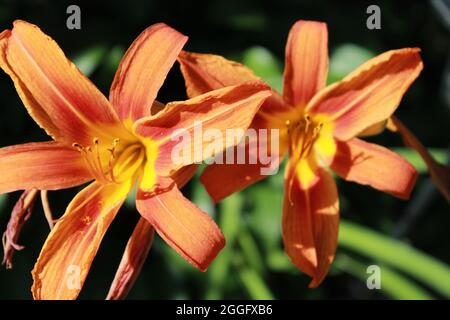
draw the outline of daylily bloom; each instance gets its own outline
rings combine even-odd
[[[297,21],[290,31],[286,48],[283,94],[275,93],[263,105],[252,123],[251,128],[278,128],[280,132],[280,160],[287,153],[289,157],[285,173],[282,231],[285,250],[293,263],[306,274],[313,278],[310,287],[316,287],[322,282],[333,260],[337,246],[339,215],[338,192],[329,168],[342,178],[375,188],[401,198],[408,198],[416,180],[417,172],[407,161],[386,148],[360,140],[358,136],[376,133],[397,108],[403,95],[423,68],[418,48],[408,48],[386,52],[366,62],[338,83],[326,86],[328,65],[327,28],[325,23],[309,21]],[[179,57],[189,97],[193,97],[209,90],[258,79],[254,74],[243,65],[213,55],[182,52]],[[207,167],[200,178],[215,202],[265,177],[261,175],[261,165],[243,164],[214,164]],[[250,148],[259,144],[248,144],[249,152],[255,152]]]
[[[224,245],[224,236],[211,218],[183,196],[178,187],[186,181],[186,176],[192,176],[192,166],[184,166],[171,162],[171,150],[177,143],[170,138],[173,131],[180,130],[191,132],[194,128],[194,120],[202,123],[204,129],[215,128],[224,132],[227,128],[246,129],[265,98],[271,93],[264,84],[252,83],[219,89],[186,101],[169,103],[164,109],[155,99],[158,91],[186,41],[187,37],[164,24],[156,24],[148,28],[134,41],[121,62],[111,88],[109,100],[67,59],[56,43],[36,26],[23,21],[15,21],[13,30],[6,30],[0,34],[0,66],[11,77],[24,104],[31,116],[55,141],[30,143],[0,149],[0,193],[22,190],[57,190],[76,186],[95,180],[75,196],[48,236],[32,273],[34,281],[32,292],[35,299],[75,299],[79,293],[104,235],[133,186],[138,188],[136,202],[137,210],[152,228],[144,228],[147,237],[152,237],[153,229],[182,256],[200,270],[205,270]],[[204,159],[207,155],[199,154],[194,159]],[[148,250],[143,243],[142,251]]]

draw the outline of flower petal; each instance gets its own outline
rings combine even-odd
[[[195,174],[198,169],[199,165],[195,164],[194,164],[187,166],[183,167],[172,174],[171,177],[176,183],[179,189],[183,188],[191,179]]]
[[[119,115],[122,120],[131,119],[133,122],[138,119],[150,115],[150,110],[159,90],[178,55],[188,38],[170,27],[162,23],[158,23],[150,27],[143,31],[130,47],[123,58],[117,71],[110,92],[110,101],[115,107]]]
[[[267,175],[262,175],[261,170],[267,166],[258,163],[256,164],[213,164],[206,167],[201,176],[200,180],[215,203],[219,202],[233,193],[238,192],[267,177]]]
[[[105,185],[95,182],[83,190],[72,200],[63,216],[56,224],[50,233],[42,249],[32,273],[34,282],[32,289],[33,298],[47,300],[53,299],[64,300],[77,298],[105,233],[132,187],[131,180],[119,185],[114,183]]]
[[[232,86],[242,84],[249,81],[263,81],[258,77],[248,68],[240,63],[228,60],[218,55],[193,53],[182,50],[178,58],[183,76],[184,76],[188,96],[192,98],[210,91],[222,88],[228,86]]]
[[[285,148],[279,150],[280,144],[277,140],[274,145],[279,149],[272,151],[271,135],[265,137],[258,135],[248,137],[245,143],[229,149],[218,157],[219,162],[208,165],[202,173],[200,180],[215,203],[219,202],[226,197],[236,192],[238,192],[255,183],[269,176],[277,173],[280,164],[285,154]],[[258,121],[254,121],[252,125],[256,125]]]
[[[336,250],[338,237],[339,211],[338,195],[336,185],[331,175],[323,169],[319,168],[316,173],[318,178],[316,183],[311,187],[306,189],[301,186],[298,176],[298,169],[294,170],[288,163],[285,182],[285,194],[283,208],[282,231],[285,250],[293,263],[302,271],[313,278],[310,287],[316,287],[323,281],[334,258]]]
[[[172,179],[168,178],[160,179],[161,187],[150,193],[139,190],[137,197],[137,208],[141,215],[151,223],[161,237],[179,253],[185,259],[201,271],[205,271],[209,265],[225,245],[225,240],[221,232],[216,224],[209,215],[202,211],[191,202],[183,196]]]
[[[53,40],[47,36],[36,26],[23,21],[15,21],[13,29],[8,39],[4,54],[6,60],[1,63],[6,66],[5,71],[10,74],[15,81],[24,102],[30,112],[42,126],[46,127],[50,124],[49,130],[59,140],[71,144],[75,142],[86,145],[92,143],[92,137],[106,137],[106,132],[122,126],[117,116],[108,101],[103,95],[65,56],[63,52]],[[36,105],[40,106],[35,110]],[[54,128],[58,128],[58,133]]]
[[[418,174],[414,167],[401,157],[395,153],[379,145],[368,143],[357,138],[353,139],[345,142],[337,141],[337,151],[331,167],[338,175],[347,180],[370,186],[381,191],[386,192],[403,199],[408,199],[414,186]]]
[[[202,94],[228,86],[240,85],[249,82],[263,82],[263,80],[255,75],[249,68],[235,61],[225,59],[221,56],[209,54],[202,54],[183,51],[179,55],[178,59],[185,82],[188,96],[192,98]],[[289,107],[284,102],[281,96],[272,89],[272,96],[266,99],[260,110],[274,118],[274,120],[278,118],[280,114],[291,111]]]
[[[127,244],[125,251],[106,299],[109,300],[120,300],[126,298],[126,297],[134,284],[138,276],[147,257],[153,241],[154,235],[154,228],[143,218],[140,219],[133,232]]]
[[[398,106],[403,96],[413,81],[417,78],[423,67],[418,48],[408,48],[404,49],[388,51],[366,62],[341,81],[328,87],[315,96],[307,107],[307,111],[313,113],[321,113],[329,115],[335,123],[335,136],[339,139],[344,141],[354,137],[369,127],[390,117]]]
[[[0,194],[13,191],[20,190],[40,189],[41,190],[55,190],[67,188],[82,184],[92,179],[92,176],[86,168],[79,152],[58,142],[38,142],[6,147],[0,149],[0,172],[2,172],[2,176],[0,180]]]
[[[183,102],[177,102],[169,103],[164,110],[152,117],[142,119],[135,123],[136,132],[140,135],[151,139],[159,144],[158,155],[156,167],[160,175],[166,175],[171,171],[196,162],[200,162],[240,142],[235,139],[226,139],[226,130],[246,130],[261,105],[270,94],[265,85],[260,83],[248,83],[243,85],[219,89]],[[203,138],[203,133],[210,131],[217,132],[224,141],[209,141]],[[186,151],[185,155],[179,159],[174,159],[173,150],[177,146]],[[206,147],[213,144],[218,147],[213,154],[208,153]]]
[[[388,125],[388,129],[395,132],[399,133],[401,135],[406,146],[412,148],[418,152],[426,164],[428,168],[431,177],[434,183],[438,189],[450,204],[450,168],[440,164],[435,160],[425,147],[413,133],[397,118],[394,116],[389,120],[391,120]]]
[[[48,135],[59,140],[64,140],[63,135],[46,112],[37,102],[24,84],[11,69],[6,59],[6,51],[8,40],[11,35],[11,30],[5,30],[0,35],[0,67],[10,76],[21,99],[30,115],[41,128],[45,130]]]
[[[293,106],[299,106],[303,109],[314,95],[325,86],[327,78],[328,66],[328,37],[327,24],[313,21],[304,21],[300,20],[294,24],[290,31],[288,38],[286,47],[283,92],[283,96],[287,103]]]
[[[19,199],[16,203],[11,214],[10,220],[9,220],[6,231],[4,233],[2,238],[4,255],[3,259],[2,264],[5,264],[7,269],[12,269],[12,258],[15,250],[21,250],[25,247],[20,245],[17,243],[22,227],[26,223],[30,217],[33,211],[34,204],[39,193],[39,191],[35,189],[31,190],[25,190],[21,195]]]

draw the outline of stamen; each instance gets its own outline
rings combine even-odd
[[[98,138],[94,138],[93,140],[95,147],[95,158],[97,166],[102,175],[105,180],[107,180],[107,179],[103,171],[103,167],[100,156],[99,149],[99,140]]]
[[[104,183],[116,182],[116,180],[113,173],[115,156],[115,149],[119,143],[119,139],[114,139],[111,149],[106,149],[111,153],[110,157],[108,161],[108,167],[105,173],[104,166],[102,160],[100,146],[100,139],[96,137],[93,140],[93,148],[90,146],[85,147],[76,142],[71,145],[78,150],[81,154],[84,161],[89,171],[94,178],[98,181]]]
[[[81,152],[83,149],[83,148],[80,144],[76,143],[73,143],[72,146],[77,149],[77,150]]]
[[[49,225],[51,231],[53,229],[54,223],[53,215],[49,204],[48,197],[48,191],[46,190],[41,190],[41,200],[45,216],[46,219]]]
[[[112,181],[116,183],[116,180],[114,174],[114,169],[115,161],[114,163],[115,157],[115,150],[120,141],[117,137],[116,139],[113,140],[113,144],[111,149],[107,149],[111,154],[108,163],[108,172],[110,176]]]

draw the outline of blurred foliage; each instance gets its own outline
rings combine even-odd
[[[126,1],[94,1],[0,0],[0,28],[10,28],[14,19],[21,18],[37,24],[60,44],[68,56],[107,94],[117,66],[126,49],[143,29],[156,22],[163,21],[190,36],[186,49],[193,51],[217,53],[244,63],[276,89],[281,91],[285,43],[290,26],[298,19],[322,20],[328,23],[330,52],[329,83],[339,80],[364,61],[386,50],[410,46],[421,46],[425,69],[403,100],[397,114],[425,143],[440,162],[447,162],[450,131],[436,128],[448,128],[449,115],[439,91],[449,47],[448,34],[425,1],[375,1],[382,8],[382,30],[370,31],[365,28],[367,2],[354,0],[344,4],[333,1],[306,1],[282,0],[276,1],[200,0],[193,4],[188,1]],[[407,232],[400,239],[394,239],[395,231],[410,213],[408,203],[359,185],[338,180],[342,218],[339,246],[335,262],[325,282],[316,290],[307,289],[309,279],[293,266],[283,251],[281,239],[281,206],[283,194],[283,171],[214,206],[196,176],[182,191],[218,222],[227,240],[227,245],[206,273],[197,272],[157,236],[141,275],[129,297],[134,299],[153,298],[204,298],[211,299],[234,298],[269,299],[273,298],[338,299],[358,298],[367,299],[425,299],[450,297],[450,240],[448,236],[449,207],[437,193],[424,195],[419,192],[428,181],[424,165],[416,153],[403,147],[399,138],[390,132],[369,139],[395,149],[412,163],[421,174],[411,203],[419,198],[427,197],[418,220],[407,226]],[[81,298],[104,298],[138,216],[131,196],[105,237],[82,292]],[[14,270],[0,269],[0,298],[30,299],[31,270],[49,229],[38,204],[30,222],[25,226],[19,243],[27,248],[15,255]],[[0,78],[3,105],[0,118],[0,146],[48,139],[26,113],[8,77],[3,74]],[[158,97],[163,102],[186,99],[183,83],[178,67],[174,67]],[[82,30],[70,31],[65,28],[66,8],[69,4],[79,4],[82,12]],[[61,214],[77,190],[50,192],[50,199],[54,212]],[[382,274],[382,290],[367,290],[367,265],[380,265]],[[7,196],[0,196],[0,227],[5,228],[18,192]]]

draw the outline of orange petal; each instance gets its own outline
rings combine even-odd
[[[31,216],[36,198],[39,193],[36,189],[24,191],[17,202],[14,207],[9,221],[5,232],[2,239],[3,245],[4,255],[3,259],[2,264],[5,264],[7,269],[12,269],[12,258],[15,250],[22,250],[24,247],[18,244],[17,243],[20,233],[22,228],[25,223]]]
[[[262,139],[258,136],[250,136],[246,141],[245,145],[239,145],[226,151],[218,158],[222,160],[222,163],[215,163],[208,165],[202,173],[200,179],[209,194],[216,204],[226,197],[236,192],[238,192],[255,183],[277,172],[285,153],[285,149],[271,151],[271,138],[269,134],[268,140]],[[253,125],[262,124],[259,118],[256,122],[254,119]],[[231,159],[230,151],[232,151],[232,163],[226,163]],[[280,146],[279,141],[276,146]],[[252,128],[257,130],[259,128]]]
[[[11,69],[6,59],[6,51],[8,40],[11,35],[11,30],[5,30],[0,35],[0,67],[10,76],[14,83],[16,90],[18,93],[28,112],[38,125],[45,130],[47,134],[60,140],[64,140],[63,135],[46,112],[37,102],[24,84]]]
[[[150,110],[159,90],[178,55],[188,38],[170,27],[162,23],[158,23],[150,27],[143,31],[130,47],[123,58],[117,71],[110,92],[110,100],[115,107],[119,115],[122,120],[130,119],[134,121],[150,114]]]
[[[164,110],[153,117],[143,119],[135,123],[136,133],[156,141],[159,145],[159,152],[156,167],[160,175],[166,175],[172,170],[176,170],[184,166],[201,161],[223,151],[225,149],[238,143],[235,139],[226,139],[226,130],[247,130],[255,114],[263,102],[271,93],[263,83],[248,83],[243,85],[219,89],[183,102],[177,102],[169,103]],[[195,132],[203,133],[213,129],[220,134],[224,141],[219,144],[220,150],[216,153],[211,154],[207,152],[208,148],[214,141],[208,141],[200,136]],[[183,150],[187,150],[184,159],[173,160],[172,149],[181,146]],[[183,141],[186,136],[188,140]]]
[[[133,232],[127,244],[126,248],[107,297],[107,300],[120,300],[126,298],[126,297],[134,284],[138,276],[147,257],[153,241],[154,235],[154,228],[143,218],[140,219]]]
[[[237,62],[229,60],[217,55],[193,53],[182,50],[178,58],[182,73],[184,77],[188,96],[192,98],[205,93],[228,86],[233,86],[243,84],[247,82],[262,82],[262,79],[258,77],[247,67]],[[281,96],[276,92],[272,90],[272,96],[266,100],[260,110],[267,114],[274,114],[274,118],[278,118],[278,114],[289,111],[289,107],[285,104]]]
[[[392,131],[397,132],[401,135],[406,146],[412,148],[418,152],[423,159],[427,166],[432,179],[434,183],[438,189],[444,196],[450,204],[450,168],[444,166],[436,162],[436,161],[431,155],[425,147],[413,133],[397,118],[394,115],[389,123],[388,129]]]
[[[228,60],[218,55],[193,53],[182,50],[178,58],[183,76],[186,84],[187,93],[190,98],[218,89],[228,86],[232,86],[242,84],[249,81],[263,81],[258,77],[248,68],[240,63]]]
[[[37,122],[46,127],[50,124],[49,131],[55,138],[70,144],[76,142],[86,145],[91,144],[93,136],[104,137],[109,129],[121,126],[118,118],[108,101],[103,95],[65,56],[56,43],[36,26],[23,21],[15,21],[3,53],[6,58],[2,63],[6,72],[10,73],[31,115],[35,116]],[[34,109],[37,104],[39,108]],[[58,127],[58,132],[54,129]]]
[[[41,251],[32,273],[34,282],[32,289],[34,299],[53,300],[65,300],[77,298],[105,233],[132,187],[132,182],[128,181],[121,185],[111,184],[103,185],[95,182],[83,190],[72,200],[63,216],[56,224],[50,233]]]
[[[200,165],[194,164],[191,165],[183,167],[171,175],[171,177],[176,183],[179,189],[180,189],[186,185],[192,178],[195,174],[199,166]]]
[[[398,106],[403,96],[413,81],[417,78],[423,67],[418,48],[408,48],[386,52],[368,61],[354,71],[341,81],[322,90],[310,103],[307,108],[307,112],[328,114],[335,123],[334,135],[341,140],[351,139],[369,127],[390,117]]]
[[[250,81],[262,81],[247,67],[237,62],[229,60],[217,55],[207,54],[201,54],[182,51],[178,58],[185,81],[188,95],[191,98],[207,92],[227,86],[241,84]],[[232,193],[239,191],[256,182],[266,177],[261,174],[261,169],[266,166],[259,163],[255,164],[212,164],[208,166],[202,174],[201,179],[208,192],[215,202],[218,202]],[[252,122],[251,127],[255,129],[262,128],[269,128],[268,117],[275,122],[279,121],[284,126],[285,124],[280,114],[287,111],[287,107],[278,93],[272,91],[272,95],[263,104]],[[248,159],[249,150],[246,150],[245,158]],[[237,153],[237,147],[233,149],[235,156]],[[221,155],[222,159],[225,159],[226,155]]]
[[[383,120],[383,121],[376,123],[368,127],[358,134],[357,138],[358,137],[362,138],[363,137],[368,137],[380,134],[381,133],[385,130],[388,122],[388,120]]]
[[[213,164],[206,167],[200,178],[208,193],[216,204],[233,193],[238,192],[263,179],[269,177],[266,175],[261,175],[261,169],[267,166],[259,164]]]
[[[0,194],[13,191],[20,190],[38,189],[43,190],[54,190],[67,188],[79,185],[93,179],[86,168],[79,152],[72,148],[67,147],[58,142],[38,142],[6,147],[0,149],[0,171],[2,174],[0,181]]]
[[[284,99],[292,106],[299,106],[303,109],[314,95],[325,86],[327,78],[328,66],[328,33],[326,24],[320,22],[300,20],[294,24],[290,31],[288,38],[286,47],[283,92]]]
[[[139,190],[137,197],[137,208],[141,215],[151,223],[161,237],[189,262],[201,271],[205,271],[209,265],[225,245],[225,240],[219,228],[208,214],[202,211],[191,202],[183,196],[172,179],[168,178],[159,181],[161,186],[150,194]]]
[[[336,185],[331,175],[323,169],[319,168],[316,173],[318,177],[317,182],[311,187],[307,189],[301,187],[298,175],[298,170],[293,170],[288,163],[285,182],[285,194],[283,208],[282,230],[285,249],[292,262],[302,271],[313,278],[310,287],[316,287],[323,281],[334,258],[337,246],[339,217],[339,210],[338,195]]]
[[[368,143],[357,138],[345,142],[337,141],[337,151],[331,167],[338,175],[347,180],[370,186],[381,191],[386,192],[403,199],[408,199],[414,186],[418,174],[414,167],[401,157],[395,153],[385,148],[375,144]]]

